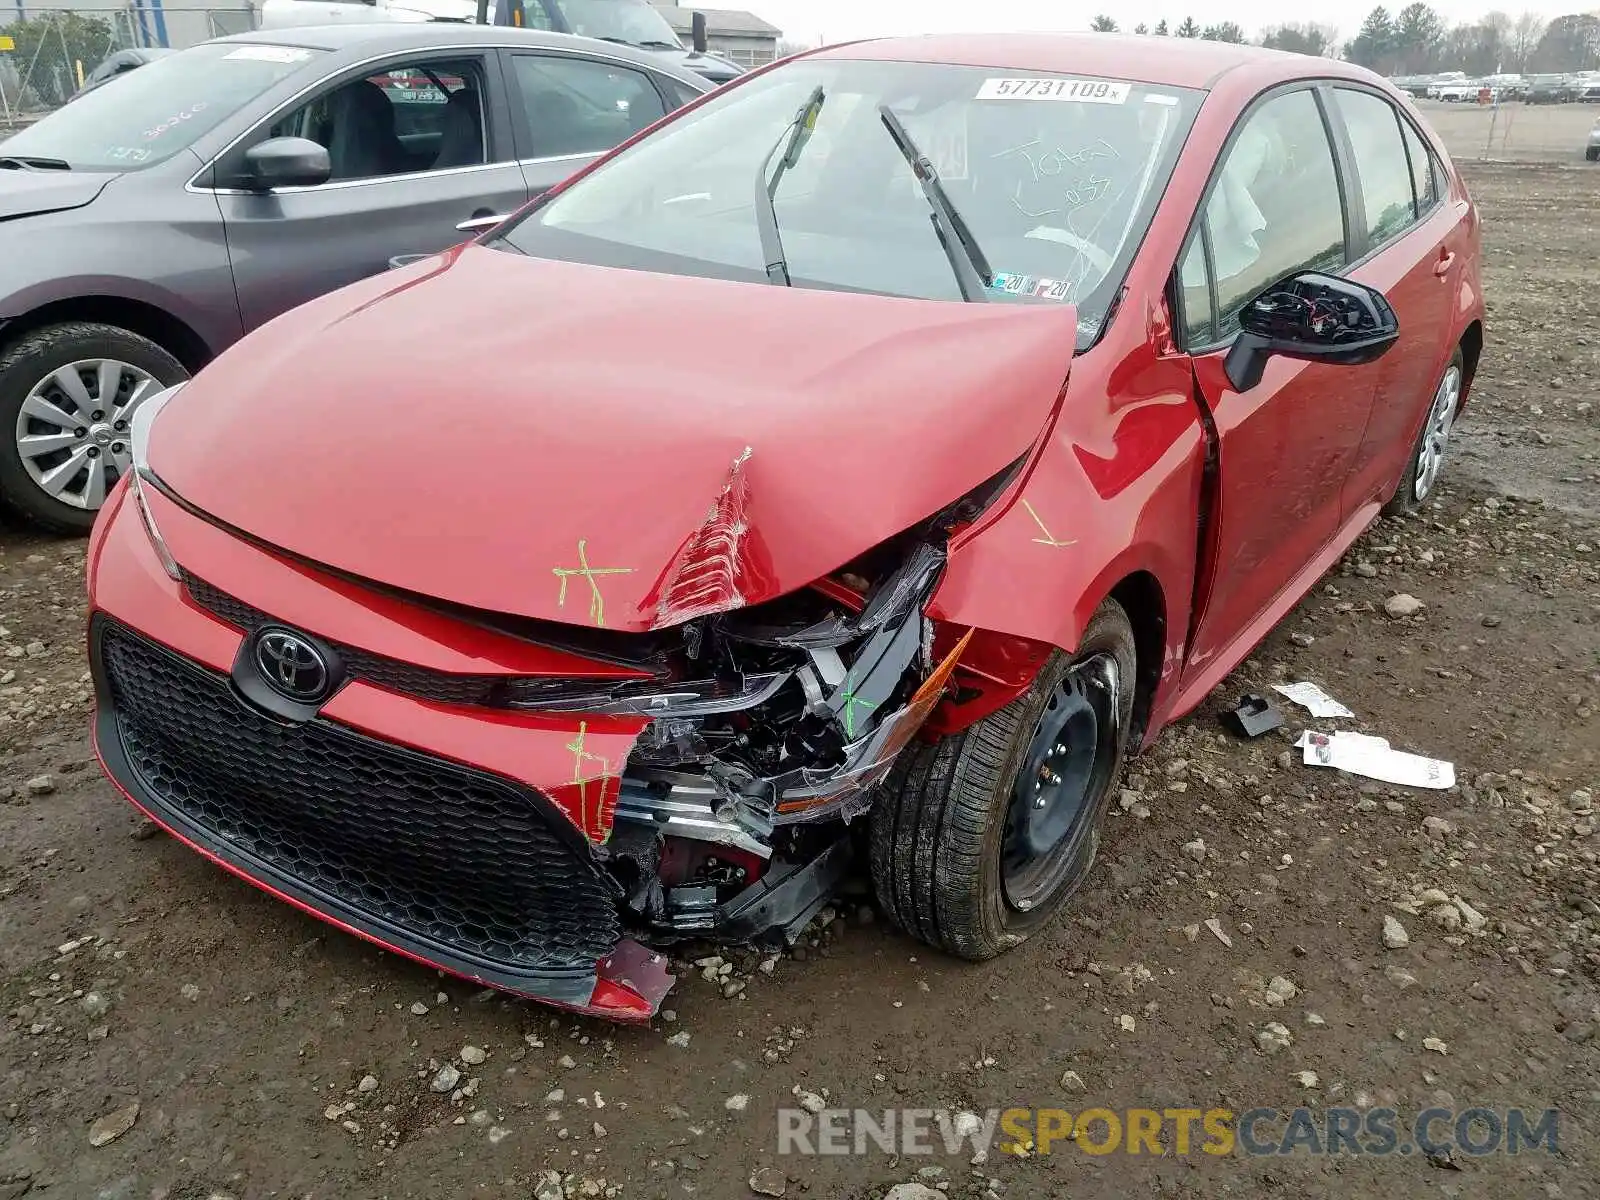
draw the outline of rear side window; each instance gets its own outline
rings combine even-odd
[[[1441,173],[1432,154],[1419,134],[1409,121],[1402,120],[1402,128],[1408,153],[1418,216],[1427,213],[1441,197],[1438,180]]]
[[[1333,91],[1351,141],[1364,205],[1357,224],[1364,224],[1371,246],[1382,244],[1411,226],[1416,216],[1411,166],[1402,135],[1399,115],[1387,100],[1369,93],[1339,87]]]
[[[1302,269],[1337,272],[1346,262],[1344,224],[1340,187],[1332,150],[1318,104],[1311,91],[1302,89],[1276,96],[1252,111],[1236,134],[1217,173],[1202,219],[1210,242],[1215,281],[1215,333],[1220,340],[1238,331],[1241,308],[1271,283]]]
[[[656,76],[665,88],[674,108],[683,106],[698,98],[701,93],[688,85],[676,79],[666,76]]]
[[[514,84],[526,115],[531,158],[601,152],[610,149],[665,115],[661,95],[643,72],[596,60],[539,55],[519,55],[514,58]]]

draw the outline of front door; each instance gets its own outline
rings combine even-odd
[[[515,160],[498,59],[493,53],[459,52],[415,55],[330,82],[329,87],[262,126],[226,155],[217,168],[218,193],[243,321],[248,330],[314,297],[387,269],[393,255],[436,252],[468,239],[457,224],[490,213],[509,213],[529,197],[522,170]],[[334,172],[325,184],[257,192],[226,184],[239,181],[246,147],[272,136],[303,136],[327,147]]]
[[[1344,209],[1332,145],[1316,90],[1302,86],[1270,96],[1246,113],[1227,148],[1179,270],[1186,332],[1200,397],[1214,424],[1218,442],[1218,499],[1211,530],[1215,552],[1202,583],[1187,670],[1195,675],[1240,637],[1330,540],[1342,524],[1341,494],[1359,448],[1375,382],[1374,367],[1335,366],[1271,357],[1259,384],[1243,393],[1232,390],[1224,371],[1225,354],[1237,334],[1243,306],[1271,284],[1303,268],[1338,273],[1348,260]]]

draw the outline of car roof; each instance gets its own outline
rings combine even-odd
[[[840,45],[819,51],[819,56],[925,62],[1021,71],[1080,74],[1207,90],[1225,73],[1242,68],[1254,68],[1266,75],[1280,75],[1284,79],[1317,76],[1339,76],[1369,80],[1378,78],[1364,69],[1335,60],[1246,45],[1178,37],[1088,32],[1050,33],[946,34],[870,40]]]
[[[219,37],[212,42],[296,46],[344,54],[351,58],[441,47],[500,47],[565,50],[605,56],[644,65],[706,90],[712,86],[709,80],[660,56],[628,45],[555,32],[460,22],[374,22],[331,25],[286,26]]]

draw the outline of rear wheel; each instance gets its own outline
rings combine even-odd
[[[872,872],[880,909],[902,929],[929,944],[970,961],[990,959],[1026,939],[1052,917],[1083,882],[1095,859],[1105,809],[1120,777],[1133,710],[1136,662],[1133,629],[1120,605],[1108,600],[1094,615],[1075,655],[1055,653],[1025,695],[956,736],[905,750],[873,815],[871,833]]]
[[[1600,147],[1590,147],[1586,149],[1585,159],[1591,162],[1600,161]]]
[[[1457,348],[1436,386],[1424,424],[1419,434],[1396,492],[1384,509],[1385,515],[1402,516],[1416,513],[1432,492],[1440,475],[1458,412],[1464,380],[1464,360],[1461,350]]]
[[[135,409],[151,395],[189,376],[182,364],[153,341],[114,326],[73,321],[45,327],[25,334],[0,352],[0,502],[39,527],[56,533],[86,535],[114,482],[131,467],[130,424]]]

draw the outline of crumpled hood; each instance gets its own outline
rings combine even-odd
[[[552,261],[474,245],[343,289],[270,322],[220,357],[172,400],[153,427],[149,457],[152,470],[186,501],[271,545],[359,577],[481,609],[620,630],[660,628],[702,612],[759,602],[806,585],[955,500],[1023,454],[1049,418],[1065,379],[1076,332],[1073,307],[941,303],[707,280]]]
[[[120,176],[113,172],[94,172],[41,169],[36,170],[0,169],[0,220],[4,220],[82,207],[96,199],[107,184]],[[0,157],[4,157],[4,150],[0,147]]]

